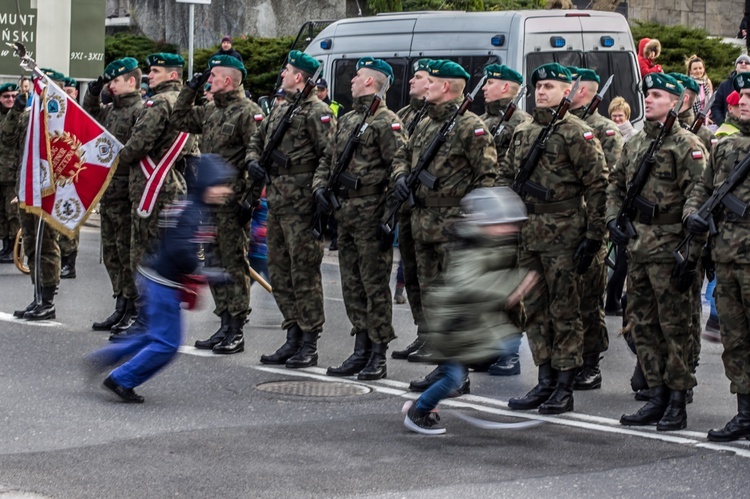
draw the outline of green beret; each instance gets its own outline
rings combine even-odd
[[[104,71],[104,75],[106,79],[111,80],[115,79],[117,77],[134,70],[138,67],[138,62],[135,58],[129,57],[124,57],[126,58],[116,60],[107,65]]]
[[[296,50],[289,51],[288,59],[288,63],[299,70],[306,72],[312,75],[315,73],[320,65],[320,62],[307,54]]]
[[[18,86],[14,83],[6,83],[0,86],[0,94],[8,92],[13,92],[18,90]]]
[[[64,77],[64,87],[76,87],[78,82],[73,78],[71,77]]]
[[[423,58],[418,60],[413,63],[413,72],[415,73],[419,71],[428,71],[429,69],[429,65],[432,61],[433,60],[427,58]]]
[[[461,65],[449,60],[432,60],[429,64],[428,69],[428,73],[432,76],[440,78],[461,78],[468,81],[470,79],[470,75]]]
[[[534,87],[538,81],[547,80],[555,80],[567,83],[571,83],[572,79],[570,72],[567,68],[557,63],[550,63],[537,67],[532,73],[531,82]]]
[[[381,73],[387,76],[389,80],[389,84],[392,84],[394,80],[393,70],[391,66],[386,62],[381,59],[375,59],[371,57],[363,57],[357,62],[356,66],[356,70],[358,71],[363,68],[370,69]]]
[[[146,59],[148,66],[175,67],[184,67],[185,63],[184,59],[180,55],[171,53],[157,53],[148,55]]]
[[[738,73],[733,79],[732,83],[735,90],[740,93],[742,89],[750,88],[750,72],[744,72],[742,73]]]
[[[227,55],[215,55],[209,60],[208,65],[209,68],[219,67],[223,67],[232,68],[237,70],[241,72],[243,79],[247,77],[247,71],[243,64],[240,60],[233,56]]]
[[[699,94],[700,90],[699,84],[691,77],[687,75],[679,73],[674,72],[668,74],[684,87],[687,90],[693,91],[694,93]]]
[[[52,69],[46,68],[40,68],[41,71],[49,78],[57,82],[64,82],[65,78],[65,76],[61,73]]]
[[[657,89],[671,93],[679,97],[683,92],[684,88],[675,78],[663,73],[648,73],[643,81],[643,88],[644,94],[648,92],[648,90]]]
[[[600,78],[596,72],[590,69],[586,68],[581,68],[573,66],[566,67],[570,72],[571,76],[571,80],[575,80],[579,78],[583,81],[589,81],[593,82],[600,83]]]
[[[514,70],[504,65],[498,64],[490,64],[483,69],[488,78],[515,82],[519,84],[523,84],[523,78],[521,74]]]

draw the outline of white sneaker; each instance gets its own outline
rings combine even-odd
[[[426,435],[438,435],[446,433],[446,429],[438,425],[440,418],[436,411],[432,411],[424,413],[418,410],[415,402],[410,400],[406,402],[402,408],[402,413],[405,414],[404,425],[411,431]]]

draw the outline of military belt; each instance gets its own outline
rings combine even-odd
[[[674,213],[659,213],[650,220],[646,225],[659,225],[682,224],[682,217],[680,212],[676,212]]]
[[[461,198],[447,197],[440,198],[429,198],[425,199],[424,204],[425,207],[436,208],[459,207],[460,205]]]
[[[364,186],[360,188],[355,190],[347,189],[341,189],[338,193],[339,197],[343,199],[350,199],[357,198],[374,195],[381,194],[385,192],[385,185],[371,185],[369,186]]]
[[[307,173],[313,173],[316,169],[316,164],[309,164],[307,165],[296,165],[289,168],[283,168],[275,166],[271,167],[271,175],[293,175]]]
[[[526,203],[525,202],[528,214],[549,214],[578,209],[583,206],[583,198],[579,196],[580,197],[571,198],[563,201],[544,203]]]

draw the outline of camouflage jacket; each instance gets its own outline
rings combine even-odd
[[[20,163],[23,156],[25,145],[25,137],[29,121],[30,114],[28,109],[21,111],[12,108],[6,115],[0,130],[0,143],[9,153],[14,154],[17,159],[16,180],[16,190],[18,190],[18,175],[20,172]]]
[[[520,109],[516,109],[511,117],[506,123],[502,132],[494,137],[494,140],[497,151],[498,159],[502,158],[508,150],[512,136],[517,126],[532,120],[532,116]],[[491,132],[501,120],[508,106],[512,102],[513,98],[506,98],[491,102],[485,104],[485,113],[481,118]]]
[[[412,124],[413,120],[416,118],[425,103],[424,99],[420,99],[410,98],[410,104],[402,108],[396,113],[404,125],[407,133],[410,127],[416,128],[416,124]],[[427,115],[423,112],[422,119]],[[425,104],[429,106],[431,104]]]
[[[367,119],[368,127],[361,137],[350,162],[344,170],[359,179],[359,190],[351,192],[345,192],[339,197],[342,203],[342,217],[355,217],[360,216],[368,219],[379,220],[383,214],[386,186],[389,181],[393,157],[397,150],[405,144],[407,139],[403,124],[396,114],[388,109],[385,103],[381,101],[377,111]],[[352,110],[339,119],[331,140],[326,148],[314,176],[312,186],[313,191],[325,187],[331,173],[350,136],[359,126],[365,113],[372,102],[373,96],[367,95],[353,100]],[[377,191],[367,195],[368,191]],[[344,201],[349,196],[350,201]]]
[[[684,207],[684,217],[698,210],[718,186],[722,184],[729,175],[737,161],[742,161],[750,152],[750,121],[733,120],[733,124],[739,128],[739,132],[721,138],[712,151],[708,164]],[[718,233],[711,237],[712,256],[716,262],[750,264],[750,217],[741,218],[726,208],[722,208],[719,215],[715,217]],[[732,193],[743,202],[750,203],[750,176],[739,183]],[[695,248],[701,248],[693,243],[691,253],[699,251]]]
[[[619,129],[617,124],[601,115],[596,109],[593,113],[586,117],[585,121],[593,130],[602,147],[605,156],[608,173],[614,171],[616,165],[620,158],[623,148],[625,142]],[[585,112],[586,106],[569,111],[574,115],[581,118]]]
[[[707,151],[710,153],[713,145],[718,141],[709,128],[704,125],[699,128],[699,129],[697,134]],[[691,107],[678,115],[678,119],[683,128],[689,129],[695,120],[695,115]]]
[[[83,108],[120,142],[125,145],[130,138],[134,126],[143,106],[143,101],[138,90],[126,94],[113,96],[112,104],[101,104],[100,96],[87,92],[84,99]],[[140,166],[124,162],[120,156],[115,175],[129,175],[131,168]]]
[[[580,119],[568,113],[556,123],[538,163],[529,179],[552,192],[548,203],[530,196],[526,198],[530,218],[522,227],[521,236],[522,248],[532,251],[545,251],[575,248],[584,236],[593,240],[603,240],[605,233],[604,217],[606,198],[605,192],[608,175],[605,158],[598,140],[590,127]],[[517,127],[506,155],[500,163],[501,184],[510,185],[521,166],[522,162],[542,130],[553,118],[554,108],[536,108],[533,114],[533,120]]]
[[[131,136],[120,153],[120,161],[132,165],[130,173],[130,190],[131,200],[135,203],[140,202],[146,183],[146,179],[139,165],[140,160],[149,155],[154,162],[158,163],[177,138],[180,132],[170,121],[172,110],[176,101],[182,84],[177,81],[166,81],[153,88],[154,95],[146,102],[134,126]],[[186,191],[185,181],[181,174],[173,167],[167,175],[160,192],[159,199],[172,199]],[[177,161],[181,160],[186,154],[194,154],[198,152],[197,141],[191,136],[178,156]]]
[[[0,142],[0,184],[16,184],[20,160],[19,155],[19,149],[17,144],[6,145],[4,142]],[[0,121],[4,121],[9,114],[10,108],[0,107]]]
[[[421,184],[413,193],[416,203],[412,216],[412,229],[416,240],[428,243],[446,242],[452,239],[451,226],[461,216],[460,199],[476,187],[491,187],[495,184],[497,156],[494,144],[484,124],[476,114],[468,111],[458,118],[454,127],[439,150],[434,160],[426,169],[437,178],[437,187],[434,191]],[[392,180],[410,172],[417,164],[420,156],[432,141],[444,123],[452,117],[463,98],[457,99],[432,106],[428,109],[428,117],[421,121],[407,143],[394,156]]]
[[[184,85],[175,104],[171,119],[172,125],[178,129],[193,134],[200,134],[200,149],[202,153],[217,153],[238,170],[238,176],[233,187],[237,197],[246,190],[248,176],[245,166],[246,148],[263,117],[262,109],[251,100],[246,98],[242,87],[230,92],[221,92],[214,94],[213,105],[197,106],[192,105],[198,92]],[[231,199],[226,203],[232,203]]]
[[[300,106],[278,149],[289,159],[289,170],[277,170],[276,164],[272,165],[271,185],[267,186],[267,198],[269,207],[276,215],[289,214],[313,215],[314,207],[312,185],[313,175],[330,140],[337,120],[329,107],[314,95],[310,95]],[[294,104],[289,100],[273,108],[270,115],[265,118],[252,137],[248,146],[246,160],[258,160],[265,146],[282,120],[289,106]]]
[[[657,205],[657,220],[649,224],[641,223],[639,217],[632,221],[638,235],[637,239],[631,241],[628,248],[633,262],[674,262],[672,252],[686,234],[682,224],[683,207],[689,195],[699,180],[706,165],[707,153],[699,138],[676,124],[665,138],[660,149],[655,156],[655,163],[641,191],[641,196],[648,201]],[[618,168],[612,173],[607,191],[607,208],[606,219],[610,221],[616,218],[629,184],[651,143],[657,136],[662,126],[660,122],[646,121],[642,132],[633,136],[625,145]]]

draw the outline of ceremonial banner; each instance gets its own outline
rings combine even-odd
[[[116,168],[122,144],[104,129],[61,89],[50,81],[34,78],[34,91],[19,180],[19,204],[26,211],[39,215],[56,230],[70,237],[74,236],[104,192]]]

